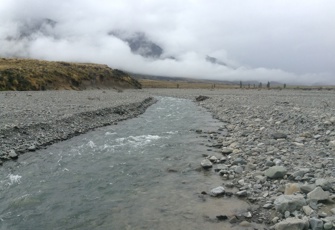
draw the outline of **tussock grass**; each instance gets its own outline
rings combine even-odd
[[[116,69],[112,69],[106,65],[84,63],[54,62],[30,59],[14,59],[0,58],[0,90],[39,90],[78,89],[107,87],[118,88],[141,88],[140,83],[132,78],[128,74]]]

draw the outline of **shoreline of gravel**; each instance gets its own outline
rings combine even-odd
[[[205,171],[209,171],[222,179],[222,183],[213,185],[211,190],[201,192],[203,196],[228,199],[232,196],[248,201],[251,205],[249,210],[230,216],[220,213],[214,221],[228,221],[234,226],[239,226],[243,229],[249,229],[255,224],[266,224],[269,229],[335,229],[335,93],[322,91],[280,90],[184,90],[150,90],[154,95],[179,97],[195,100],[200,94],[204,100],[197,103],[212,113],[213,117],[221,121],[224,125],[213,130],[198,130],[199,135],[205,139],[201,142],[208,147],[208,152],[203,154],[203,160],[199,163]],[[228,192],[233,189],[238,192]]]
[[[35,92],[0,92],[1,103],[0,118],[0,165],[4,161],[18,158],[20,154],[30,151],[34,151],[45,147],[57,142],[69,139],[74,136],[82,134],[99,127],[115,124],[120,121],[133,118],[145,112],[148,107],[156,102],[157,100],[144,93],[140,93],[135,90],[126,90],[121,93],[111,90],[93,90],[89,91],[57,91]]]

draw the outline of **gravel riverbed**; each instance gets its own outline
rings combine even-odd
[[[203,90],[195,92],[186,90],[180,91],[166,91],[160,90],[158,94],[189,98],[201,95],[210,97],[198,103],[212,112],[213,116],[222,121],[224,125],[216,130],[197,130],[205,139],[205,143],[208,147],[208,153],[204,154],[204,160],[200,163],[205,170],[212,170],[223,180],[222,184],[213,186],[213,190],[202,192],[206,195],[228,197],[233,195],[242,199],[246,199],[253,205],[249,212],[239,215],[221,218],[234,224],[249,225],[253,222],[264,223],[271,229],[335,229],[335,167],[334,163],[335,149],[335,92],[322,91],[264,90],[233,90],[215,91]],[[238,191],[232,194],[225,192],[227,188],[234,188]]]
[[[15,92],[0,92],[0,164],[5,160],[12,159],[16,159],[18,155],[28,151],[33,151],[59,141],[65,140],[73,136],[81,134],[98,127],[114,124],[119,121],[132,118],[144,112],[146,108],[157,100],[144,93],[139,93],[135,90],[126,90],[122,93],[114,90],[89,90],[87,91],[47,91]]]
[[[222,178],[222,184],[215,184],[212,191],[200,191],[202,195],[214,199],[228,198],[234,196],[252,203],[248,212],[231,216],[219,215],[216,221],[227,221],[244,229],[251,228],[253,222],[265,224],[271,229],[335,229],[335,109],[335,93],[331,91],[269,90],[204,90],[166,89],[146,89],[137,91],[127,90],[122,93],[111,91],[78,91],[22,92],[0,92],[0,122],[1,158],[15,158],[19,152],[31,151],[58,140],[62,140],[94,128],[132,117],[142,112],[155,101],[151,96],[168,96],[193,99],[200,95],[209,97],[197,103],[210,111],[214,117],[222,121],[223,125],[213,130],[203,129],[197,131],[201,143],[207,146],[208,151],[203,154],[203,161],[199,162],[200,168],[214,172],[215,176]],[[231,189],[237,191],[232,194]]]

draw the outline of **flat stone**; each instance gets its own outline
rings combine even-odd
[[[278,212],[283,213],[286,211],[294,212],[295,210],[299,210],[304,206],[306,205],[306,201],[303,195],[297,194],[299,195],[282,195],[276,198],[274,202],[275,207]]]
[[[300,189],[302,192],[306,194],[312,191],[316,188],[316,185],[314,184],[302,184],[304,185],[300,185]]]
[[[222,153],[225,154],[229,154],[233,152],[233,149],[225,147],[222,148]]]
[[[264,172],[265,176],[267,176],[269,178],[274,179],[278,179],[282,178],[286,175],[287,171],[287,169],[285,167],[281,166],[275,166],[271,167]]]
[[[275,230],[304,230],[309,228],[309,222],[307,218],[300,219],[296,218],[288,218],[280,222],[275,225]]]
[[[302,208],[304,212],[307,216],[310,216],[314,211],[310,206],[306,205],[307,206],[303,206]]]
[[[320,201],[327,200],[329,198],[330,194],[328,191],[324,191],[321,187],[316,187],[315,189],[307,194],[307,198],[311,200]]]
[[[220,187],[217,187],[211,190],[210,193],[211,196],[215,197],[224,195],[225,191],[225,190],[222,186],[218,186]]]
[[[211,168],[213,165],[211,161],[207,159],[205,159],[201,161],[201,166],[205,169]]]

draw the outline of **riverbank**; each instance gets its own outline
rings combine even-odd
[[[145,112],[146,108],[153,104],[156,100],[144,93],[139,94],[134,90],[127,90],[121,93],[114,90],[90,90],[86,91],[59,91],[5,92],[0,93],[1,108],[0,117],[0,160],[16,159],[21,154],[28,151],[34,151],[59,141],[65,140],[98,127],[114,124],[119,121],[135,117]]]
[[[233,195],[247,200],[254,205],[249,214],[226,218],[233,223],[242,223],[246,220],[250,222],[264,223],[276,229],[333,229],[335,225],[335,151],[335,95],[330,92],[311,91],[267,90],[260,91],[254,90],[196,91],[161,90],[158,94],[189,98],[199,95],[209,96],[208,100],[200,101],[199,105],[209,110],[214,117],[222,121],[224,125],[216,130],[208,130],[202,133],[207,137],[204,143],[209,147],[208,152],[202,163],[203,167],[210,171],[217,172],[217,176],[222,178],[223,184],[214,186],[216,190],[205,192],[210,196],[214,196],[219,190],[221,197],[233,194],[225,194],[226,188],[234,188],[238,190]]]

